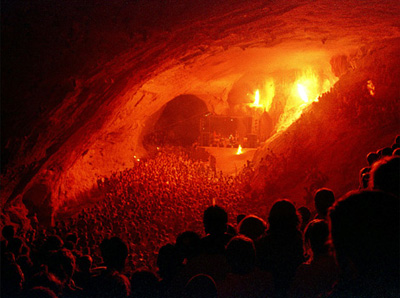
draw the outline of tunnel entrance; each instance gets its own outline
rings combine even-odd
[[[160,115],[154,126],[152,131],[145,135],[143,145],[155,145],[159,146],[166,145],[185,146],[190,146],[197,141],[200,135],[200,130],[199,121],[202,116],[208,113],[207,107],[204,101],[194,95],[187,94],[175,97],[164,106],[159,113]]]

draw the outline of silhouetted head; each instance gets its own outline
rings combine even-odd
[[[168,244],[161,247],[157,259],[157,266],[159,269],[159,274],[162,279],[169,280],[173,278],[177,274],[181,267],[182,263],[182,258],[179,253],[176,247],[172,244]]]
[[[7,240],[8,240],[14,237],[15,233],[14,226],[10,225],[7,225],[3,227],[2,232],[3,237]]]
[[[100,248],[103,260],[108,269],[114,269],[118,271],[122,271],[125,266],[125,261],[128,255],[128,250],[127,246],[123,241],[123,240],[118,237],[113,237],[109,239],[104,239],[100,245]]]
[[[329,246],[327,243],[329,239],[329,225],[323,220],[317,219],[312,221],[308,224],[304,234],[304,240],[306,244],[310,246],[314,256],[324,253],[328,252]]]
[[[395,156],[400,156],[400,148],[396,148],[393,152],[392,155]]]
[[[266,222],[262,219],[261,218],[254,215],[249,215],[244,218],[240,223],[238,227],[238,229],[239,233],[248,237],[254,241],[258,239],[259,237],[263,235],[266,229]]]
[[[149,297],[154,298],[159,297],[159,283],[157,277],[149,270],[142,269],[140,270],[136,270],[132,275],[130,280],[131,284],[131,298],[145,298]]]
[[[379,155],[375,152],[370,152],[369,154],[368,152],[367,159],[368,165],[370,166],[379,159]]]
[[[93,260],[91,256],[89,255],[83,255],[77,259],[77,266],[81,272],[90,272],[93,262]]]
[[[398,197],[400,196],[400,156],[393,156],[391,157],[387,157],[380,160],[374,164],[371,171],[370,186],[373,189],[377,190],[381,190],[392,194]]]
[[[370,172],[371,168],[369,167],[365,167],[361,169],[359,175],[359,187],[360,189],[364,189],[368,187],[370,175]]]
[[[291,201],[284,199],[286,200],[280,200],[274,203],[270,211],[268,219],[269,225],[269,230],[292,230],[296,229],[299,224],[299,219],[294,205]]]
[[[200,237],[197,233],[190,231],[185,231],[178,236],[176,240],[176,247],[178,251],[183,259],[191,259],[199,254],[201,249],[201,244]]]
[[[382,149],[381,153],[381,157],[391,156],[393,152],[393,149],[390,147],[386,147]]]
[[[342,270],[349,268],[354,268],[359,276],[381,280],[394,281],[398,280],[399,267],[400,261],[399,257],[400,245],[399,216],[400,212],[399,200],[389,194],[378,191],[356,191],[347,194],[334,205],[330,212],[331,226],[331,233],[338,263]]]
[[[76,233],[71,233],[67,234],[67,235],[65,239],[65,241],[69,241],[75,244],[76,246],[78,239],[78,237]]]
[[[230,265],[232,273],[243,275],[249,273],[254,270],[255,264],[255,249],[253,241],[249,238],[242,235],[240,235],[232,238],[229,242],[226,249],[226,255],[229,266]]]
[[[304,230],[306,226],[310,220],[311,216],[311,212],[310,211],[307,207],[303,206],[301,208],[300,206],[297,210],[300,215],[301,225],[301,230]]]
[[[222,208],[216,205],[214,206],[209,207],[204,211],[203,222],[206,234],[221,234],[225,233],[227,229],[227,225],[228,217],[226,211]]]
[[[69,281],[74,273],[76,264],[74,255],[67,249],[63,249],[53,252],[48,258],[47,263],[49,272],[53,273],[62,283]]]
[[[58,250],[62,248],[64,244],[62,240],[59,236],[55,235],[53,235],[48,237],[47,237],[46,241],[44,245],[44,249],[48,251],[53,251]]]
[[[184,293],[183,297],[188,298],[217,298],[218,296],[217,289],[216,285],[214,281],[210,276],[203,274],[198,274],[191,278],[185,286]]]
[[[321,188],[315,193],[314,200],[316,210],[320,219],[325,219],[327,215],[329,207],[330,207],[334,204],[335,200],[334,195],[332,190],[325,188]]]

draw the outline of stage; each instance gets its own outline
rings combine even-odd
[[[237,175],[247,164],[247,160],[252,161],[254,155],[257,149],[258,148],[242,148],[242,154],[237,155],[238,148],[211,147],[200,147],[205,149],[209,154],[215,157],[216,161],[216,168],[218,172],[221,171],[227,175]]]

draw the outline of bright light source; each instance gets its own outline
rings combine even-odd
[[[238,149],[236,153],[236,155],[239,155],[243,153],[241,145],[240,146],[239,144]]]
[[[307,93],[305,87],[301,84],[297,84],[298,93],[299,93],[301,99],[306,103],[308,102],[308,98]]]

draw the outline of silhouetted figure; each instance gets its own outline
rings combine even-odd
[[[400,156],[393,156],[391,157],[387,157],[380,160],[374,164],[371,171],[370,186],[373,189],[377,190],[381,190],[389,193],[398,197],[400,196]]]
[[[334,204],[335,200],[335,198],[332,190],[326,188],[322,188],[316,191],[314,198],[314,202],[317,214],[314,219],[321,219],[326,220],[328,212],[328,209]]]
[[[331,224],[331,232],[336,258],[341,270],[342,276],[330,297],[400,297],[399,287],[400,283],[399,277],[400,267],[400,234],[399,221],[400,207],[398,199],[386,193],[375,191],[359,191],[350,193],[336,203],[330,212]]]
[[[254,244],[251,239],[243,235],[239,235],[232,238],[228,244],[226,250],[227,259],[230,271],[226,279],[221,282],[219,286],[219,297],[223,298],[238,297],[267,297],[272,293],[273,287],[272,274],[262,271],[255,267],[256,257]]]
[[[93,261],[92,257],[89,255],[85,255],[80,257],[76,260],[77,269],[74,274],[74,280],[77,286],[83,289],[83,292],[85,296],[85,292],[89,290],[90,286],[90,284],[94,275],[92,271],[92,267]]]
[[[181,290],[178,283],[178,274],[182,270],[183,264],[182,265],[183,259],[178,250],[175,246],[171,244],[167,244],[160,248],[157,260],[158,274],[161,278],[160,287],[161,294],[162,292],[165,297],[176,297]]]
[[[197,233],[190,231],[186,231],[177,236],[176,243],[175,245],[182,259],[182,260],[186,261],[186,263],[196,257],[201,253],[201,242],[200,237]]]
[[[368,154],[366,158],[369,166],[373,166],[371,165],[376,162],[380,157],[376,152],[372,152],[368,153]]]
[[[247,237],[253,240],[254,241],[258,240],[265,232],[267,226],[264,220],[254,215],[249,215],[244,218],[240,223],[238,227],[238,230],[239,234],[245,235]]]
[[[2,253],[1,266],[1,284],[0,282],[1,297],[18,297],[21,293],[22,287],[24,280],[24,275],[21,269],[17,263],[16,263],[14,255],[9,252],[5,252],[7,253]]]
[[[227,231],[227,226],[228,216],[225,210],[219,206],[215,205],[207,208],[204,212],[203,219],[204,228],[207,235],[201,239],[203,249],[207,253],[215,254],[224,253],[225,247],[228,242],[232,237],[232,235],[226,233]]]
[[[308,224],[311,218],[311,213],[309,209],[307,207],[303,206],[301,208],[300,206],[297,210],[300,215],[301,222],[300,223],[300,230],[303,232]]]
[[[310,257],[308,261],[300,265],[297,269],[292,285],[289,297],[302,297],[306,298],[317,297],[324,297],[331,291],[334,284],[338,278],[339,271],[332,253],[332,248],[329,242],[329,228],[327,223],[323,220],[319,220],[318,219],[310,222],[305,231],[304,236],[305,246]]]
[[[288,200],[278,200],[272,207],[268,218],[269,228],[266,233],[258,242],[256,247],[259,266],[264,270],[272,273],[274,280],[275,290],[274,297],[286,297],[288,289],[297,268],[304,260],[302,235],[298,228],[299,224],[299,220],[297,215],[295,206]]]
[[[100,245],[101,253],[106,269],[93,279],[93,281],[89,295],[92,297],[112,297],[125,298],[130,295],[130,283],[128,279],[122,272],[125,266],[125,262],[128,255],[128,249],[125,243],[118,237],[113,237],[109,239],[104,239]]]
[[[359,179],[359,189],[364,189],[368,188],[369,184],[370,176],[370,169],[369,167],[365,167],[360,170]]]
[[[216,285],[214,281],[210,276],[204,274],[200,274],[191,278],[186,285],[184,290],[183,297],[186,298],[217,298],[218,296]]]
[[[159,290],[159,282],[157,278],[151,271],[145,270],[136,270],[132,275],[130,280],[131,282],[131,298],[156,298],[161,297]]]

